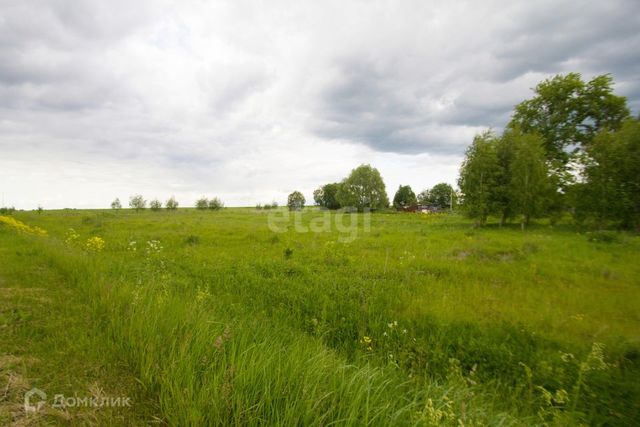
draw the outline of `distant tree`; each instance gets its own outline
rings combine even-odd
[[[149,205],[151,210],[153,211],[157,211],[161,209],[162,207],[162,203],[157,199],[153,199],[150,203]]]
[[[517,104],[509,128],[518,125],[523,133],[537,133],[544,139],[546,155],[556,169],[563,170],[569,161],[571,149],[586,148],[601,129],[615,130],[619,129],[623,121],[629,117],[629,110],[626,104],[626,98],[614,95],[612,87],[613,83],[611,76],[607,74],[597,76],[587,83],[583,82],[579,73],[570,73],[566,75],[557,75],[538,84],[535,89],[535,97]]]
[[[41,214],[44,210],[44,208],[40,205],[39,204],[36,210],[38,214]]]
[[[476,219],[478,225],[484,225],[489,215],[496,212],[496,191],[498,178],[502,172],[498,160],[496,146],[496,136],[491,132],[485,132],[476,136],[471,146],[466,150],[465,157],[462,165],[458,184],[464,198],[464,210],[469,217]]]
[[[428,191],[428,204],[435,206],[441,209],[449,209],[455,201],[455,194],[454,190],[452,186],[446,183],[437,183],[433,188]]]
[[[116,198],[111,204],[111,209],[116,210],[120,210],[122,207],[121,203],[119,199],[120,198]]]
[[[208,208],[212,210],[219,210],[223,208],[224,204],[218,197],[214,197],[208,201]]]
[[[415,194],[409,185],[404,186],[400,185],[394,197],[393,202],[393,206],[397,209],[399,209],[410,206],[413,206],[417,204],[417,199]]]
[[[313,194],[315,203],[320,206],[329,209],[339,209],[340,205],[336,198],[340,185],[339,183],[329,183],[315,190]]]
[[[209,201],[207,198],[203,197],[199,199],[198,199],[195,204],[196,209],[198,209],[203,210],[208,208],[209,206]]]
[[[176,197],[172,196],[166,201],[165,206],[167,210],[175,210],[178,208],[179,204],[175,198]]]
[[[357,208],[360,212],[367,208],[373,210],[385,208],[389,206],[389,201],[386,192],[384,183],[378,170],[368,165],[362,165],[351,171],[350,176],[343,180],[337,193],[336,199],[342,207],[346,207]]]
[[[137,213],[141,210],[146,208],[146,201],[143,197],[142,195],[134,195],[136,196],[131,196],[129,202],[129,207],[136,210]]]
[[[289,193],[287,204],[289,210],[299,210],[303,209],[305,203],[305,199],[302,193],[298,191],[295,191],[290,194]]]
[[[430,202],[430,196],[429,189],[425,189],[418,194],[417,197],[418,204],[423,205],[428,205]]]
[[[272,201],[271,206],[272,209],[277,209],[279,205],[278,206],[278,202],[274,201]]]
[[[509,178],[508,196],[510,208],[513,212],[522,216],[522,228],[528,225],[531,218],[546,214],[551,192],[552,191],[549,178],[549,171],[545,156],[544,141],[541,137],[535,134],[522,134],[513,137],[513,158],[509,168]]]
[[[583,175],[586,182],[577,189],[578,196],[576,206],[577,214],[594,218],[600,226],[604,226],[608,221],[616,222],[622,227],[640,229],[640,120],[627,120],[619,131],[601,131],[596,137],[587,152],[586,164]]]

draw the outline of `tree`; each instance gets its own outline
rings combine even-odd
[[[454,190],[452,186],[446,183],[437,183],[432,189],[428,191],[428,203],[441,209],[448,209],[452,207],[452,204],[455,200],[455,194]]]
[[[314,191],[314,200],[316,204],[327,209],[340,209],[340,204],[336,198],[340,185],[339,183],[329,183],[319,188]]]
[[[172,196],[166,201],[165,205],[166,209],[171,210],[175,210],[178,208],[179,204],[176,200],[174,196]]]
[[[121,202],[120,202],[119,198],[116,198],[111,204],[111,209],[116,210],[118,210],[122,208]]]
[[[344,207],[357,208],[360,212],[367,208],[374,210],[388,207],[389,201],[386,192],[384,183],[378,170],[368,165],[362,165],[351,171],[352,172],[341,184],[336,196],[337,201]]]
[[[149,205],[151,210],[156,211],[160,210],[162,207],[162,203],[157,199],[155,199],[151,201]]]
[[[138,212],[146,208],[146,201],[143,197],[142,195],[134,195],[136,196],[131,196],[129,202],[129,207],[136,210],[136,212]]]
[[[198,199],[195,204],[196,209],[203,210],[208,208],[209,206],[209,201],[207,198],[203,197],[199,199]]]
[[[522,215],[522,228],[528,225],[531,218],[547,213],[546,207],[550,199],[551,189],[549,177],[549,171],[546,160],[544,145],[544,140],[537,134],[520,134],[512,136],[513,156],[511,164],[509,165],[508,198],[507,204],[514,213]]]
[[[488,131],[475,137],[471,146],[466,150],[465,158],[461,167],[460,176],[458,184],[464,198],[464,210],[469,217],[476,219],[478,225],[484,225],[489,215],[496,212],[496,185],[501,172],[497,155],[497,138],[492,132]]]
[[[418,204],[422,205],[426,205],[430,204],[430,196],[429,189],[425,189],[418,194],[417,197]]]
[[[290,194],[289,193],[287,204],[289,210],[299,210],[303,209],[305,203],[305,199],[302,193],[298,191],[295,191]]]
[[[619,131],[611,131],[603,130],[595,138],[593,144],[589,147],[585,161],[584,177],[585,183],[578,188],[578,194],[576,206],[577,214],[594,218],[602,226],[607,221],[614,221],[625,228],[640,227],[640,159],[640,120],[627,120]]]
[[[400,209],[405,207],[417,205],[417,201],[416,196],[409,185],[404,186],[400,185],[394,197],[393,201],[393,205],[396,209]]]
[[[596,134],[602,129],[617,130],[629,115],[625,97],[614,95],[612,90],[613,80],[609,74],[597,76],[587,83],[583,82],[579,73],[570,73],[566,75],[557,75],[538,84],[535,89],[535,97],[517,104],[509,128],[518,125],[523,133],[537,133],[544,139],[547,158],[554,163],[554,167],[560,170],[565,168],[570,159],[569,149],[584,149],[589,146]]]
[[[208,201],[208,208],[212,210],[219,210],[223,208],[224,204],[218,197],[214,197]]]

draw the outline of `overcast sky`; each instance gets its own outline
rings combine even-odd
[[[289,192],[300,189],[311,203],[314,188],[343,178],[358,164],[369,163],[380,170],[391,198],[399,184],[410,184],[416,192],[442,181],[455,183],[464,150],[475,134],[487,128],[502,129],[514,105],[532,95],[531,89],[540,81],[557,73],[576,71],[588,79],[597,74],[613,73],[616,92],[627,97],[634,116],[640,111],[640,1],[576,1],[308,1],[164,1],[0,0],[0,188],[5,204],[21,208],[106,207],[117,196],[126,204],[130,195],[141,192],[147,199],[176,196],[182,206],[191,206],[198,196],[220,196],[228,207],[274,201],[284,203]]]

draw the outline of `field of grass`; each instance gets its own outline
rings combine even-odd
[[[395,213],[358,214],[340,221],[357,220],[358,230],[335,225],[336,215],[324,232],[300,232],[300,225],[315,225],[328,214],[310,209],[280,225],[278,233],[268,226],[271,212],[230,208],[218,212],[181,209],[175,212],[75,211],[16,212],[12,218],[46,231],[46,235],[0,223],[0,422],[137,425],[155,422],[178,426],[225,425],[640,425],[640,237],[632,234],[582,231],[569,224],[537,224],[522,232],[518,226],[475,228],[462,216]],[[36,386],[52,394],[132,396],[131,408],[53,408],[29,416],[20,412],[24,391]],[[86,241],[95,236],[105,240],[104,248]]]

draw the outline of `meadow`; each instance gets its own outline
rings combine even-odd
[[[268,226],[278,212],[230,207],[216,212],[191,209],[153,212],[78,210],[15,212],[11,217],[24,226],[0,222],[0,423],[144,425],[154,423],[176,426],[221,425],[640,425],[640,238],[632,233],[580,230],[568,220],[551,225],[542,221],[522,231],[518,225],[476,227],[461,215],[384,212],[341,217],[311,208],[281,220],[278,229]],[[132,396],[129,408],[50,408],[35,414],[22,413],[23,392],[33,387],[64,394]],[[328,217],[329,226],[317,226]]]

